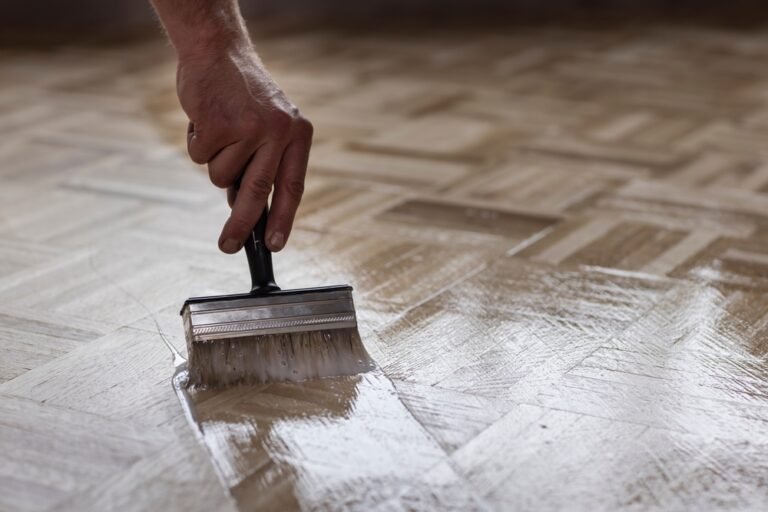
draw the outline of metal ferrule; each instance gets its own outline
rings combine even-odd
[[[334,329],[353,328],[357,326],[351,287],[331,287],[287,292],[279,292],[263,295],[237,295],[226,297],[189,299],[182,310],[187,336],[191,341],[196,342],[236,337]]]

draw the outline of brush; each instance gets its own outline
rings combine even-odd
[[[268,211],[267,207],[244,245],[252,282],[250,293],[188,298],[181,311],[187,341],[189,386],[214,387],[290,380],[299,381],[307,379],[359,374],[372,368],[372,363],[359,336],[351,286],[346,285],[290,290],[281,290],[275,283],[271,254],[264,242]]]

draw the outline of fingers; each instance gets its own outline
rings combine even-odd
[[[219,188],[224,188],[233,187],[243,173],[249,161],[257,149],[254,149],[252,143],[246,140],[243,140],[229,145],[220,150],[208,163],[209,176],[212,183]]]
[[[285,150],[276,176],[275,189],[265,235],[267,247],[274,252],[280,251],[285,245],[290,234],[295,217],[303,192],[311,141],[305,139],[293,141]]]
[[[231,209],[234,205],[237,193],[237,191],[234,186],[232,186],[227,188],[227,202],[230,208]]]
[[[243,177],[229,218],[225,224],[219,239],[219,247],[223,252],[231,254],[239,251],[245,240],[250,234],[257,222],[265,206],[273,184],[282,153],[282,147],[272,144],[266,144],[257,151],[247,168]]]
[[[188,152],[192,161],[199,164],[206,164],[224,147],[229,145],[232,141],[226,139],[227,134],[225,130],[203,130],[200,125],[190,122],[189,121],[187,133],[187,140]]]

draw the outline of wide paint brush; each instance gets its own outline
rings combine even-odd
[[[251,293],[191,298],[186,300],[181,311],[184,323],[188,353],[189,385],[208,387],[290,380],[357,374],[370,369],[372,364],[358,333],[351,286],[347,285],[282,291],[275,283],[271,254],[264,242],[268,213],[266,209],[244,245],[252,282]]]

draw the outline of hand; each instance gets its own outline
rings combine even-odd
[[[266,71],[250,43],[199,54],[180,57],[177,76],[177,89],[180,103],[190,120],[188,134],[188,152],[194,162],[208,165],[209,176],[214,185],[227,189],[231,213],[222,230],[218,244],[222,251],[230,254],[239,251],[260,217],[274,184],[274,192],[266,232],[266,245],[272,252],[281,250],[288,239],[302,194],[313,131],[312,125],[288,99]],[[234,190],[239,181],[239,190]]]

